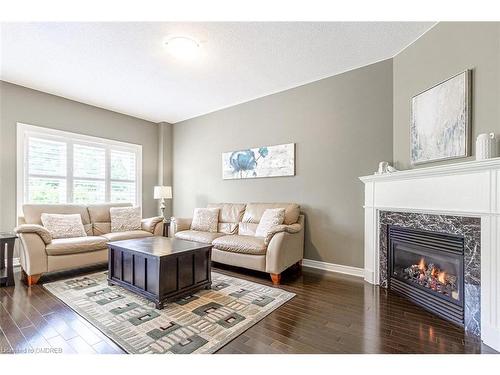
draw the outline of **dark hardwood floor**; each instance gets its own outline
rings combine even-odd
[[[466,336],[460,328],[428,313],[400,297],[353,277],[320,272],[305,268],[301,274],[293,271],[284,274],[281,288],[298,295],[222,348],[217,353],[497,353],[482,343],[477,338]],[[119,347],[85,320],[39,285],[28,288],[20,280],[19,267],[16,273],[16,287],[0,287],[0,352],[32,352],[52,350],[65,353],[124,353]],[[217,265],[215,271],[261,283],[271,285],[267,276],[260,273]],[[101,270],[103,267],[55,274],[40,279],[41,283]]]

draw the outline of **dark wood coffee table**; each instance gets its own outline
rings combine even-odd
[[[109,250],[108,277],[108,283],[111,285],[115,284],[134,292],[154,302],[157,309],[162,309],[165,302],[170,302],[192,293],[200,289],[209,289],[211,285],[211,253],[212,245],[164,237],[156,236],[139,239],[116,241],[108,243]]]

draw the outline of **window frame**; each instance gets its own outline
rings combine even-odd
[[[105,201],[102,203],[111,203],[111,184],[114,182],[135,182],[136,186],[135,205],[142,206],[142,145],[118,141],[105,138],[91,136],[44,127],[31,125],[18,122],[17,127],[17,210],[18,214],[22,214],[22,208],[23,204],[27,203],[28,195],[29,162],[28,159],[28,141],[29,137],[36,137],[49,140],[66,142],[66,204],[80,204],[73,202],[73,188],[74,180],[95,181],[104,181],[105,185]],[[104,179],[92,177],[75,177],[73,173],[74,164],[73,161],[73,152],[74,144],[79,144],[92,147],[102,147],[105,151],[105,170]],[[136,180],[125,180],[111,179],[111,150],[134,152],[136,159]],[[43,175],[44,178],[61,178],[61,176]],[[38,176],[33,173],[32,177]]]

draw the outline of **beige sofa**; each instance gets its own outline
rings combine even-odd
[[[113,207],[126,207],[132,205],[128,203],[112,203],[110,204],[83,205],[63,204],[59,205],[29,204],[23,206],[23,216],[19,217],[18,225],[15,230],[18,234],[21,242],[20,259],[23,275],[29,285],[35,284],[43,273],[70,269],[108,262],[108,257],[107,243],[111,241],[145,237],[162,234],[163,228],[163,217],[155,217],[141,220],[141,230],[122,232],[111,232],[110,214],[109,209]],[[84,237],[53,239],[48,231],[41,224],[41,213],[74,214],[80,214],[87,236]]]
[[[303,258],[304,242],[304,216],[300,214],[300,207],[296,204],[268,203],[253,203],[243,204],[222,203],[218,204],[209,204],[207,208],[220,208],[219,214],[218,233],[191,230],[191,219],[173,217],[171,221],[171,232],[176,238],[213,244],[212,261],[237,266],[269,273],[274,284],[279,284],[282,272],[294,264],[300,264]],[[255,232],[263,213],[267,208],[285,208],[285,216],[284,223],[273,228],[267,237],[256,237]]]

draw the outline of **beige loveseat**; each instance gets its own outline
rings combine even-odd
[[[303,258],[304,242],[304,216],[300,214],[300,207],[296,204],[274,203],[251,203],[245,204],[222,203],[218,204],[209,204],[207,208],[220,208],[217,233],[191,230],[192,219],[173,217],[171,221],[171,230],[176,238],[212,244],[212,261],[237,266],[269,273],[274,284],[279,284],[282,272],[294,264],[299,264]],[[257,227],[264,212],[267,208],[285,208],[285,216],[283,225],[277,225],[270,231],[266,237],[255,237]]]
[[[144,237],[163,234],[163,217],[155,217],[141,220],[141,230],[136,230],[124,232],[111,232],[111,223],[109,208],[114,207],[126,207],[132,205],[128,203],[111,203],[109,204],[83,205],[63,204],[59,205],[29,204],[23,206],[23,216],[18,219],[18,226],[15,230],[18,234],[21,242],[20,259],[23,275],[27,280],[28,285],[36,284],[42,273],[64,270],[108,262],[107,242]],[[42,226],[41,213],[62,214],[80,214],[87,236],[82,237],[53,239],[47,229]]]

